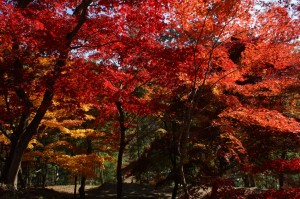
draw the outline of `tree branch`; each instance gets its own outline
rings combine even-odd
[[[52,102],[52,100],[54,93],[54,86],[55,82],[59,75],[62,67],[65,66],[66,62],[70,49],[70,45],[73,39],[80,29],[84,23],[86,19],[87,11],[88,6],[91,4],[92,0],[83,0],[82,5],[80,17],[77,24],[72,31],[67,34],[66,37],[67,41],[66,42],[66,50],[61,53],[56,63],[55,64],[54,69],[51,75],[51,77],[47,82],[46,89],[44,94],[43,99],[33,119],[30,123],[26,129],[26,131],[22,140],[27,140],[23,143],[29,142],[32,136],[36,134],[38,126],[43,118],[46,112],[50,106]]]
[[[22,8],[26,8],[28,5],[29,4],[33,1],[31,0],[18,0],[17,3],[17,7]]]
[[[67,43],[67,44],[69,47],[73,38],[78,32],[86,20],[87,11],[88,7],[92,2],[94,0],[83,0],[81,4],[78,6],[76,8],[73,14],[74,15],[78,15],[80,11],[80,14],[79,19],[77,24],[72,31],[68,33],[66,37],[68,42]]]

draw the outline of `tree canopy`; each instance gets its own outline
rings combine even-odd
[[[0,108],[1,182],[17,187],[18,180],[22,185],[22,172],[27,164],[38,163],[45,166],[54,165],[76,177],[81,177],[80,195],[84,198],[84,184],[87,179],[97,176],[97,172],[104,172],[106,164],[117,164],[118,198],[122,198],[122,176],[134,175],[138,181],[144,181],[146,173],[151,178],[148,182],[164,185],[173,182],[174,187],[172,198],[176,198],[180,188],[182,197],[187,198],[197,194],[197,187],[211,187],[210,198],[225,197],[228,193],[242,194],[234,187],[241,186],[248,187],[255,186],[264,188],[262,177],[279,180],[271,189],[287,189],[295,187],[295,178],[299,179],[300,114],[299,103],[300,78],[299,23],[300,3],[293,1],[237,0],[203,0],[199,1],[183,0],[110,0],[106,1],[92,0],[73,1],[53,0],[5,0],[0,3]],[[292,194],[300,191],[292,188]],[[281,191],[283,195],[289,192]],[[270,195],[274,192],[264,192]]]

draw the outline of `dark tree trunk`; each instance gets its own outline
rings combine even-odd
[[[282,190],[283,190],[284,180],[284,174],[281,172],[279,175],[279,180],[278,178],[279,184],[279,189]]]
[[[80,185],[79,191],[80,199],[84,199],[85,197],[85,187],[86,177],[84,176],[82,176],[81,181],[81,187]],[[88,137],[87,140],[87,150],[86,154],[88,155],[92,153],[92,142]]]
[[[242,179],[243,179],[244,185],[244,187],[255,187],[255,182],[252,174],[245,174]]]
[[[119,117],[120,133],[120,137],[119,148],[117,166],[117,199],[121,199],[123,194],[122,188],[123,184],[122,173],[122,165],[123,155],[126,143],[125,142],[125,132],[126,130],[124,122],[125,122],[125,117],[121,102],[117,102],[115,103],[119,113]]]
[[[280,171],[278,179],[279,185],[279,189],[282,190],[283,190],[284,182],[284,174],[285,173],[281,172]],[[285,159],[286,155],[286,154],[285,150],[283,153],[282,151],[281,158],[281,159]]]
[[[180,181],[182,185],[184,193],[183,199],[189,199],[189,193],[186,180],[184,169],[184,159],[186,158],[187,154],[187,146],[188,138],[189,128],[191,127],[187,126],[189,127],[185,128],[184,129],[181,133],[181,135],[179,139],[180,143],[178,147],[179,159],[179,171]],[[185,131],[186,130],[188,131]]]
[[[41,172],[42,180],[42,188],[45,188],[46,186],[46,182],[48,171],[47,163],[42,163],[44,168],[43,169]]]
[[[219,181],[217,180],[213,183],[212,188],[210,199],[218,199],[218,193],[217,195],[219,186]]]
[[[1,177],[1,181],[6,184],[11,185],[16,189],[17,189],[17,178],[20,167],[23,154],[25,151],[29,142],[29,141],[24,140],[22,143],[13,141],[12,143],[11,141],[11,146],[9,154],[4,166],[4,169]]]
[[[21,165],[18,173],[18,179],[20,183],[20,187],[23,189],[27,188],[26,187],[26,183],[25,176],[24,176],[22,167]]]
[[[196,78],[194,81],[194,85],[191,91],[191,93],[188,100],[188,104],[186,106],[183,117],[183,125],[180,132],[178,140],[179,141],[178,148],[178,152],[180,160],[179,161],[179,169],[181,181],[184,193],[183,199],[189,199],[190,197],[187,185],[184,169],[184,161],[186,158],[187,154],[187,150],[190,131],[191,124],[193,113],[196,105],[195,101],[197,100],[196,94],[197,96],[198,89],[196,89]]]
[[[249,174],[250,187],[255,187],[256,186],[255,181],[253,175],[254,174]]]
[[[244,187],[250,187],[249,175],[247,174],[245,174],[242,178],[244,183]]]
[[[14,133],[12,139],[11,137],[11,142],[9,155],[5,163],[3,175],[1,177],[1,181],[6,184],[13,185],[17,188],[15,183],[23,155],[29,143],[33,136],[37,134],[38,127],[47,110],[51,104],[52,99],[53,95],[53,88],[46,90],[44,95],[43,100],[33,119],[27,127],[24,127],[25,123],[25,119],[21,118],[18,129]]]
[[[73,194],[74,199],[76,199],[76,196],[77,192],[76,194],[77,190],[77,176],[75,176],[74,179],[74,196]]]
[[[81,185],[79,189],[79,193],[80,199],[84,199],[85,197],[85,185],[86,179],[87,178],[83,177],[81,179]]]
[[[55,166],[55,170],[54,179],[54,185],[57,185],[57,183],[59,179],[59,171],[57,167],[58,166]]]
[[[174,181],[174,185],[172,193],[172,199],[176,199],[177,194],[178,190],[178,184],[179,186],[178,179],[178,174],[175,174],[174,179],[175,177]]]
[[[171,122],[172,141],[172,147],[170,157],[171,155],[171,160],[173,168],[174,176],[174,185],[172,193],[172,199],[176,199],[178,190],[179,181],[180,179],[178,173],[177,156],[177,150],[178,146],[176,137],[176,122]]]
[[[100,169],[100,181],[102,186],[105,182],[104,177],[104,173],[103,169]]]

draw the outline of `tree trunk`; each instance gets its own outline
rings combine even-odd
[[[85,197],[85,185],[86,179],[87,178],[83,177],[81,179],[81,185],[79,189],[79,193],[80,199],[84,199]]]
[[[219,183],[219,179],[215,180],[215,181],[212,186],[212,189],[210,199],[217,199],[218,198],[218,194],[216,193],[218,193]]]
[[[37,134],[39,125],[45,114],[51,104],[54,92],[54,80],[48,81],[48,87],[45,92],[40,106],[36,112],[35,116],[31,121],[29,125],[26,124],[29,114],[25,111],[22,115],[17,130],[13,134],[11,141],[10,150],[9,155],[5,163],[3,175],[1,177],[1,181],[6,184],[12,185],[17,188],[14,183],[16,180],[17,176],[20,166],[23,155],[29,143],[33,136]],[[29,109],[31,107],[25,107],[25,109]],[[22,90],[17,92],[23,92]],[[54,72],[59,72],[58,70]]]
[[[137,134],[136,132],[137,138],[137,161],[140,157],[141,151],[140,137],[139,132],[139,127],[137,124]],[[141,174],[134,174],[134,175],[136,179],[136,183],[142,184],[141,181]]]
[[[102,186],[105,182],[104,177],[104,173],[103,169],[100,169],[100,181]]]
[[[196,105],[195,101],[197,100],[196,94],[197,96],[198,89],[196,89],[196,78],[194,81],[194,85],[191,91],[190,97],[189,98],[188,103],[186,106],[186,110],[184,111],[183,120],[183,124],[179,137],[178,152],[180,160],[179,162],[179,166],[181,182],[183,187],[184,195],[184,199],[188,199],[190,198],[184,171],[184,161],[187,155],[187,150],[188,142],[190,131],[191,124],[193,113]]]
[[[250,187],[255,187],[256,186],[255,181],[253,176],[254,175],[250,173],[249,175]]]
[[[242,178],[244,183],[244,187],[248,187],[246,188],[250,187],[249,175],[247,174],[245,174]]]
[[[18,173],[18,178],[20,183],[20,187],[23,189],[27,188],[26,187],[26,181],[24,177],[25,177],[23,173],[23,170],[21,165]]]
[[[46,183],[48,171],[47,163],[42,163],[43,167],[44,167],[42,171],[41,170],[42,182],[42,188],[45,188],[46,187]]]
[[[119,101],[115,103],[119,113],[119,117],[120,133],[120,137],[119,148],[117,166],[117,199],[121,199],[123,194],[122,187],[123,183],[122,176],[122,165],[123,155],[125,147],[125,132],[126,130],[124,122],[125,118],[124,113],[121,102],[120,103]]]
[[[79,191],[80,199],[84,199],[85,197],[85,187],[86,177],[84,176],[82,176],[81,181],[81,185],[79,189]],[[92,153],[92,142],[88,137],[87,140],[87,150],[86,154],[88,155]]]
[[[54,185],[57,185],[57,183],[59,179],[59,171],[57,167],[58,166],[55,166],[55,170],[54,179]]]
[[[174,185],[172,193],[172,199],[176,199],[177,194],[178,190],[178,184],[179,186],[178,179],[178,174],[175,174],[174,179],[175,177],[174,181]]]
[[[74,196],[73,194],[74,199],[76,199],[77,183],[77,176],[75,176],[74,179]]]
[[[279,184],[279,189],[282,190],[283,190],[284,180],[284,174],[285,173],[281,172],[280,171],[278,180]],[[282,151],[281,158],[281,159],[285,159],[286,155],[286,154],[285,150],[283,153]]]
[[[186,158],[187,152],[187,147],[188,135],[188,131],[183,130],[182,135],[180,137],[180,143],[178,148],[179,158],[180,158],[179,163],[179,171],[182,185],[184,193],[183,199],[189,199],[189,194],[186,180],[185,176],[184,167],[184,159]],[[189,130],[189,126],[188,129],[186,130]]]
[[[279,184],[279,190],[283,190],[284,182],[284,175],[282,171],[279,175],[279,180],[278,178]]]
[[[21,164],[22,157],[25,150],[23,145],[27,145],[26,143],[22,144],[17,144],[19,143],[12,142],[11,145],[11,149],[9,153],[9,155],[5,163],[3,172],[1,178],[1,182],[13,186],[14,189],[17,189],[17,177]]]
[[[176,122],[172,121],[171,123],[172,141],[172,147],[170,157],[171,157],[171,161],[173,166],[174,176],[174,185],[172,193],[172,199],[176,199],[177,194],[178,190],[179,181],[180,179],[178,173],[177,156],[177,148],[178,148],[176,140]],[[167,129],[167,125],[165,123],[166,127]]]

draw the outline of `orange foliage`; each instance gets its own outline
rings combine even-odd
[[[237,121],[246,126],[259,126],[267,130],[271,133],[274,132],[274,133],[278,132],[283,133],[290,133],[299,134],[300,132],[300,123],[298,122],[293,118],[288,118],[278,111],[265,109],[261,108],[259,109],[251,108],[241,107],[237,109],[230,109],[232,108],[227,109],[222,113],[218,117],[223,117],[228,119],[232,119]]]
[[[95,169],[98,168],[104,168],[104,158],[96,154],[90,154],[88,155],[77,155],[73,156],[65,155],[59,155],[52,157],[49,161],[57,164],[62,168],[71,172],[73,176],[80,175],[81,175],[87,178],[91,178],[95,176]]]

